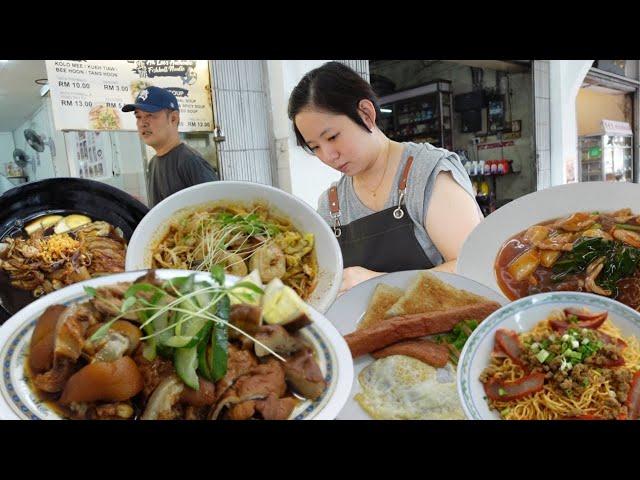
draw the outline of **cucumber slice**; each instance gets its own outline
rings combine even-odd
[[[164,343],[164,345],[169,347],[176,348],[181,348],[193,346],[189,344],[194,343],[195,338],[191,336],[179,336],[175,335],[177,336],[172,336],[167,339]]]
[[[213,379],[216,381],[224,377],[227,371],[228,357],[228,328],[226,324],[217,323],[213,327],[214,331],[211,337],[212,343],[210,363],[210,368]],[[228,322],[230,314],[230,302],[229,298],[226,294],[217,304],[217,316]]]
[[[213,325],[212,323],[208,323],[199,334],[200,338],[197,349],[198,351],[198,372],[205,378],[210,381],[213,381],[213,377],[209,366],[211,362],[208,360],[211,350],[207,348],[209,343],[209,339]]]
[[[185,384],[195,390],[199,390],[199,381],[196,371],[198,363],[197,347],[192,347],[190,348],[179,348],[175,350],[174,357],[174,364],[177,374]]]

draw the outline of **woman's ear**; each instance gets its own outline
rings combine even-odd
[[[362,119],[370,130],[373,130],[376,124],[376,110],[374,104],[370,100],[366,99],[361,99],[358,105],[359,113]]]

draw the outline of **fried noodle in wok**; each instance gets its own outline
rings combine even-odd
[[[23,290],[31,291],[37,297],[71,284],[102,274],[124,272],[126,248],[124,241],[115,231],[113,226],[103,221],[95,221],[70,232],[45,236],[39,235],[27,238],[18,237],[5,239],[4,249],[1,254],[0,265],[9,275],[13,287]]]

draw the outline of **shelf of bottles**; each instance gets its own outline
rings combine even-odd
[[[417,143],[426,142],[438,147],[452,150],[452,96],[450,92],[438,91],[432,93],[413,98],[403,100],[381,106],[382,116],[380,123],[380,127],[385,134],[393,140],[401,142],[411,141]]]

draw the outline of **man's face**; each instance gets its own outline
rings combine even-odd
[[[149,146],[153,148],[164,145],[177,131],[177,113],[165,109],[154,113],[146,112],[136,108],[135,113],[137,130],[143,141]]]

